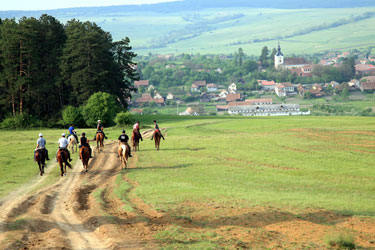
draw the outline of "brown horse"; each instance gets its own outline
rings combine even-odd
[[[96,136],[97,147],[97,151],[100,152],[100,151],[104,146],[104,142],[103,144],[104,138],[104,137],[103,133],[97,133]]]
[[[90,151],[88,147],[84,147],[84,146],[80,148],[80,156],[85,172],[88,172],[88,164],[90,156]]]
[[[40,175],[43,176],[44,172],[46,156],[46,151],[43,149],[38,149],[35,153],[35,159],[38,164],[40,172]]]
[[[153,137],[155,142],[155,147],[158,151],[159,150],[161,138],[161,132],[159,130],[155,130],[154,133]]]
[[[72,169],[72,167],[68,161],[68,154],[65,150],[61,149],[60,148],[57,154],[57,158],[60,168],[61,172],[61,176],[67,175],[66,174],[66,166],[67,166]]]
[[[118,155],[120,159],[122,167],[122,169],[127,168],[127,166],[129,154],[128,146],[124,144],[120,144],[122,145],[119,145],[118,150]]]
[[[133,130],[132,137],[131,137],[133,149],[134,153],[135,152],[138,150],[139,152],[139,145],[140,135],[138,130]]]

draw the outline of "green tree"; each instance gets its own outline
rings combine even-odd
[[[243,62],[243,59],[245,55],[242,48],[239,48],[238,51],[238,65],[241,66],[242,66]]]
[[[67,125],[74,124],[80,127],[85,125],[83,121],[83,118],[82,113],[80,108],[78,108],[68,105],[70,106],[65,107],[62,113],[62,121],[63,125]]]
[[[118,104],[113,96],[107,93],[103,92],[97,92],[90,97],[87,102],[83,109],[83,117],[85,121],[88,126],[94,126],[97,124],[97,120],[101,120],[103,124],[107,125],[111,125],[116,114],[119,109]]]
[[[261,55],[259,59],[261,66],[264,68],[268,67],[268,61],[267,63],[269,51],[267,46],[264,46],[262,50]]]

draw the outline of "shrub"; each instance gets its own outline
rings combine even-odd
[[[129,125],[133,123],[134,123],[134,119],[132,115],[128,112],[121,112],[117,114],[115,118],[115,122],[117,126],[124,126]]]
[[[109,125],[113,124],[113,120],[119,108],[118,104],[113,96],[107,93],[103,92],[97,92],[89,98],[87,103],[84,107],[82,113],[87,125],[90,126],[94,126],[97,124],[97,120],[101,120],[102,124]]]
[[[2,129],[10,129],[29,128],[41,127],[41,122],[37,119],[36,118],[26,114],[22,114],[24,115],[18,115],[6,118],[1,122],[0,127]]]
[[[331,235],[326,237],[326,243],[331,247],[337,247],[340,249],[355,249],[354,237],[352,235],[345,233],[338,233],[340,234]]]
[[[68,106],[63,110],[62,115],[62,124],[65,125],[75,124],[77,126],[81,127],[85,125],[84,122],[81,109],[72,106]]]

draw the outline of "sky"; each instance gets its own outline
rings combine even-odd
[[[163,2],[169,2],[177,0],[20,0],[16,1],[6,0],[1,0],[0,11],[13,10],[43,10],[63,8],[78,7],[104,6],[120,5],[137,4],[147,4]]]

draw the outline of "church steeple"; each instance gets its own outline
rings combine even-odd
[[[280,43],[278,43],[278,48],[277,52],[274,57],[274,64],[276,65],[274,65],[276,69],[279,69],[283,67],[284,65],[284,56],[282,52],[281,51]]]

